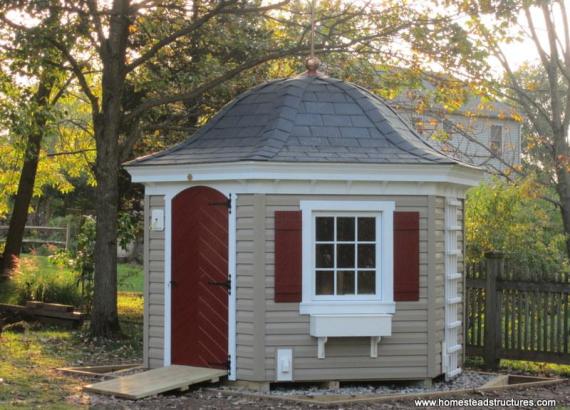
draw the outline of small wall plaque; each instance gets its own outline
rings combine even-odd
[[[150,229],[153,231],[163,231],[164,229],[164,209],[160,208],[156,209],[152,209],[151,214]]]

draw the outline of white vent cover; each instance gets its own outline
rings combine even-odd
[[[277,381],[293,381],[293,354],[292,349],[288,348],[282,349],[277,349],[277,370],[276,368],[277,378],[276,376]]]

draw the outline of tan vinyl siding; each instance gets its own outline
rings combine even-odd
[[[276,348],[289,346],[294,352],[294,379],[298,381],[332,379],[338,380],[393,379],[421,379],[428,376],[428,286],[428,196],[359,196],[265,195],[265,233],[264,237],[265,265],[265,293],[264,360],[255,357],[250,344],[255,339],[253,306],[254,290],[253,272],[256,259],[254,254],[255,244],[254,199],[254,195],[239,195],[237,215],[238,223],[238,295],[238,378],[248,379],[259,366],[263,366],[266,380],[271,381],[275,380],[275,366]],[[330,338],[326,345],[326,359],[318,360],[316,339],[309,336],[309,316],[299,314],[299,303],[274,303],[274,211],[279,210],[298,210],[300,200],[348,200],[395,200],[397,211],[416,211],[420,213],[420,302],[397,302],[393,325],[393,335],[382,339],[379,345],[378,359],[370,358],[370,338]],[[439,277],[440,286],[434,286],[433,294],[440,307],[433,312],[438,326],[443,327],[443,224],[434,224],[436,230],[441,230],[440,241],[432,245],[437,252],[431,266],[438,272],[433,274]],[[439,357],[435,373],[439,374],[441,369],[441,341],[444,333],[441,329],[435,335],[440,348],[431,347],[432,351],[439,349]],[[433,213],[437,213],[434,206]]]
[[[155,368],[163,366],[164,336],[164,231],[150,231],[149,225],[152,209],[157,208],[164,208],[164,196],[153,195],[145,197],[145,244],[144,271],[145,275],[144,288],[144,330],[143,335],[144,367]]]
[[[254,238],[254,195],[238,195],[236,217],[236,262],[237,280],[236,287],[237,303],[236,316],[237,320],[236,329],[236,335],[237,375],[238,379],[252,380],[254,369],[254,351],[253,347],[254,335],[254,313],[253,292],[255,271]]]

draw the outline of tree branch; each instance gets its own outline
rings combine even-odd
[[[99,47],[99,52],[101,52],[101,46],[102,48],[106,39],[99,14],[97,0],[87,0],[87,4],[96,30]]]
[[[70,155],[75,155],[84,153],[88,152],[92,152],[96,151],[95,147],[90,149],[84,149],[73,151],[66,151],[46,154],[46,157],[52,157]]]
[[[187,36],[201,27],[214,17],[221,14],[234,14],[261,13],[265,11],[276,9],[290,2],[290,0],[286,0],[272,5],[253,8],[235,9],[236,8],[228,9],[229,5],[237,4],[237,0],[220,1],[216,7],[189,25],[160,40],[145,53],[124,67],[127,74],[154,57],[162,49],[182,37]]]
[[[99,113],[99,104],[98,99],[93,93],[89,86],[85,76],[83,72],[79,63],[65,46],[54,39],[50,37],[45,37],[47,41],[53,44],[56,49],[59,50],[71,66],[71,68],[77,79],[79,83],[82,90],[89,100],[94,114]]]

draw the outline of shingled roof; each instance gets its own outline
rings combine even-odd
[[[359,86],[321,75],[305,76],[271,81],[255,87],[239,96],[228,104],[204,126],[185,141],[166,150],[130,161],[127,166],[143,166],[248,161],[353,163],[398,164],[453,164],[459,162],[440,152],[425,141],[391,108],[380,98]]]

